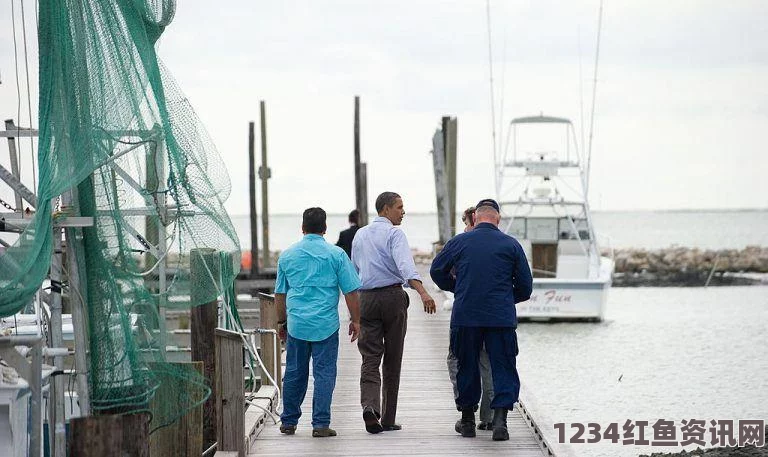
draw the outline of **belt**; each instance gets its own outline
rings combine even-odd
[[[402,289],[402,284],[400,283],[395,283],[397,284],[393,284],[376,288],[366,289],[361,290],[361,293],[365,293],[378,292],[384,290],[393,288],[397,288]]]

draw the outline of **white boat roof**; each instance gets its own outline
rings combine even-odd
[[[570,120],[566,118],[562,118],[550,116],[545,116],[543,114],[536,116],[529,116],[516,118],[511,121],[510,124],[529,124],[548,123],[552,123],[571,124]]]

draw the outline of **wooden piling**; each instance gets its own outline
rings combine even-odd
[[[359,217],[359,225],[364,226],[368,224],[367,197],[367,180],[365,174],[367,170],[364,163],[361,163],[360,138],[360,97],[355,95],[354,102],[354,160],[356,209],[360,212]]]
[[[449,221],[451,229],[450,237],[454,237],[456,233],[456,193],[457,183],[456,179],[457,169],[457,118],[447,116],[442,118],[442,129],[444,140],[445,166],[445,170],[447,181],[447,186],[449,206]]]
[[[150,435],[150,457],[200,457],[203,446],[203,405],[198,405],[169,426],[161,428]],[[154,403],[171,401],[174,395],[186,395],[186,393],[173,391],[176,385],[171,383],[162,383],[153,398],[151,408],[154,408]],[[177,366],[189,366],[198,373],[203,374],[203,362],[181,362],[171,364]]]
[[[244,395],[245,389],[243,371],[244,364],[243,353],[243,343],[240,334],[228,330],[216,329],[215,333],[216,343],[216,390],[218,394],[216,400],[217,434],[218,439],[217,454],[221,451],[237,451],[239,457],[245,457],[245,435],[244,431],[245,399]]]
[[[268,198],[268,180],[271,176],[271,171],[268,167],[267,162],[267,143],[266,122],[265,101],[260,101],[261,127],[261,156],[262,164],[259,170],[259,176],[261,180],[262,216],[262,240],[263,244],[262,253],[262,267],[266,269],[271,266],[271,262],[269,246],[269,221]]]
[[[258,244],[257,221],[256,190],[255,151],[255,136],[254,132],[255,126],[254,122],[249,122],[249,183],[250,219],[251,263],[250,278],[255,279],[259,271],[258,262]]]
[[[70,436],[68,440],[68,455],[82,457],[122,456],[129,457],[149,457],[149,423],[150,417],[149,413],[139,413],[137,414],[120,415],[114,414],[73,418],[70,422]]]
[[[275,381],[280,389],[282,389],[282,377],[281,356],[282,346],[279,338],[274,338],[273,334],[264,332],[261,336],[261,357],[264,364],[264,368],[268,371],[269,375],[274,377],[277,372],[277,377]],[[260,328],[277,330],[277,311],[273,295],[259,293],[260,311]],[[266,376],[262,376],[262,384],[266,384]],[[275,339],[277,346],[275,349]]]
[[[202,361],[204,365],[203,372],[207,383],[212,389],[211,395],[203,405],[203,447],[208,448],[217,440],[216,433],[216,394],[215,388],[216,370],[215,329],[218,323],[217,298],[219,267],[219,261],[218,252],[212,249],[192,249],[190,254],[191,300],[193,306],[191,310],[191,350],[192,361]]]

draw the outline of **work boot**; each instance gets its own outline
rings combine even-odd
[[[495,441],[502,441],[509,440],[509,435],[507,427],[507,414],[508,410],[504,408],[495,408],[494,413],[492,425],[493,425],[493,432],[492,439]]]
[[[461,434],[463,438],[464,437],[476,437],[475,424],[474,407],[462,408],[462,418],[456,423],[455,428],[456,432]]]
[[[324,427],[322,428],[314,428],[312,434],[313,437],[332,437],[337,436],[337,432],[335,430],[328,427]]]

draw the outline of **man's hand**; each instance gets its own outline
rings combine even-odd
[[[434,299],[425,291],[420,294],[421,299],[423,303],[425,313],[431,314],[436,313],[436,305]]]
[[[287,336],[287,323],[283,322],[284,323],[278,323],[278,337],[282,343],[283,344],[287,343],[286,342]]]
[[[353,342],[357,340],[359,336],[360,330],[360,324],[359,322],[351,321],[349,324],[349,330],[348,334],[352,337],[351,338],[350,342]]]

